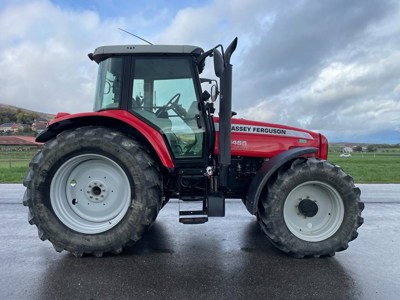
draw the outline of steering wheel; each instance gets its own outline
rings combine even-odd
[[[179,93],[177,93],[163,106],[159,109],[157,110],[156,115],[158,117],[159,117],[166,113],[170,108],[177,107],[181,94]]]

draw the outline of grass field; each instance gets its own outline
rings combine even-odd
[[[353,177],[356,183],[400,183],[400,152],[395,151],[390,153],[385,152],[369,153],[352,153],[352,156],[348,158],[339,158],[340,153],[334,152],[329,153],[328,159],[332,162],[340,166],[349,174]],[[36,151],[16,151],[12,152],[0,152],[0,183],[21,183],[28,169],[29,161],[36,152]]]
[[[30,151],[0,151],[0,183],[21,183],[28,169],[30,160],[36,152],[32,150]]]
[[[357,183],[400,183],[400,153],[379,153],[352,153],[350,158],[340,158],[338,153],[329,153],[328,160],[342,167],[346,172],[352,176]]]

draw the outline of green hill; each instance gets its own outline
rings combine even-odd
[[[0,104],[0,124],[7,123],[11,123],[32,124],[36,120],[51,120],[54,116],[54,115],[41,112],[37,112],[18,107],[12,106],[10,105]]]

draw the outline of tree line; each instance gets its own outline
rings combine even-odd
[[[0,112],[0,124],[9,123],[11,123],[32,124],[35,120],[39,118],[41,116],[37,113],[24,111],[20,109],[15,110],[7,109],[2,109]]]

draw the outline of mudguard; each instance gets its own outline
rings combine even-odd
[[[258,207],[258,202],[261,194],[265,186],[272,175],[282,166],[286,163],[294,159],[303,155],[315,153],[319,150],[313,147],[305,147],[303,148],[293,148],[283,152],[275,156],[269,160],[263,163],[262,167],[260,169],[256,174],[253,179],[249,187],[245,202],[247,210],[254,215],[257,213]]]
[[[160,161],[167,169],[172,170],[174,169],[174,163],[161,133],[149,125],[126,111],[120,110],[107,110],[107,111],[72,114],[65,114],[61,113],[56,116],[56,119],[52,120],[46,130],[37,136],[36,141],[39,142],[46,142],[57,135],[59,133],[65,130],[83,126],[88,126],[93,125],[104,126],[118,129],[122,131],[133,135],[137,137],[148,146],[149,150],[153,151]]]

